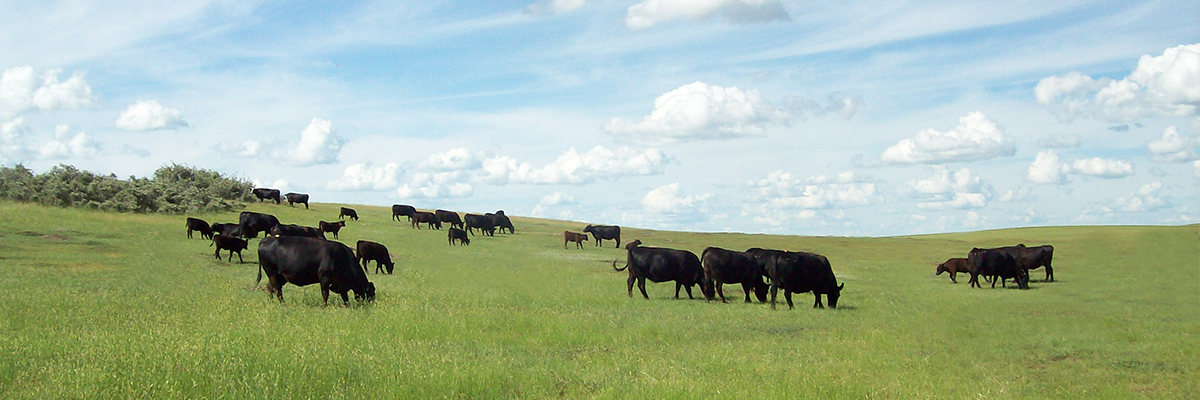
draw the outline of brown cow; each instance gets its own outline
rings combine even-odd
[[[564,248],[566,250],[568,242],[575,242],[578,248],[582,249],[583,247],[582,243],[587,240],[587,235],[585,234],[568,231],[564,231],[563,235],[564,237]]]
[[[956,278],[957,273],[961,272],[964,273],[969,273],[969,261],[965,258],[952,258],[938,265],[936,275],[940,275],[944,272],[949,272],[952,283],[957,283]]]
[[[332,233],[335,239],[338,238],[338,235],[341,228],[345,227],[345,221],[332,222],[319,221],[319,227],[321,231],[326,232]]]

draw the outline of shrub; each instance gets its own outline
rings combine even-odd
[[[120,180],[114,174],[99,175],[67,165],[59,165],[42,174],[35,174],[29,169],[19,164],[11,168],[0,166],[0,198],[63,207],[76,207],[124,212],[181,214],[180,213],[228,211],[243,207],[243,202],[252,201],[252,184],[246,180],[224,176],[218,172],[174,164],[164,166],[155,171],[152,178],[139,178],[131,176],[128,180]]]

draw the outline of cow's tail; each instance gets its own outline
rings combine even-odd
[[[628,269],[628,262],[624,267],[618,268],[616,266],[617,260],[614,260],[612,264],[613,269],[616,271],[624,271],[627,267]]]
[[[256,287],[260,284],[262,276],[263,276],[263,267],[260,261],[259,265],[258,274],[254,287]]]

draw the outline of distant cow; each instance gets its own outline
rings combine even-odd
[[[237,236],[241,236],[239,229],[239,225],[235,223],[213,223],[211,226],[211,230],[213,235]]]
[[[288,282],[301,287],[319,282],[324,303],[327,304],[330,291],[340,294],[345,305],[349,306],[348,292],[353,290],[358,301],[372,301],[375,297],[375,287],[368,279],[364,270],[360,267],[352,250],[342,243],[304,237],[285,237],[267,237],[259,243],[258,252],[260,268],[256,285],[260,282],[265,272],[269,280],[267,290],[269,294],[273,294],[283,303],[282,287]]]
[[[961,272],[964,273],[969,273],[969,264],[967,258],[951,258],[937,266],[937,271],[936,275],[940,275],[945,272],[949,272],[949,275],[953,283],[957,283],[956,278],[957,273]]]
[[[239,224],[239,231],[240,235],[246,238],[250,238],[257,237],[259,232],[268,232],[273,227],[280,224],[278,218],[273,215],[246,211],[240,213]]]
[[[616,242],[614,248],[618,248],[620,245],[620,226],[592,225],[588,224],[583,230],[584,233],[591,233],[595,240],[596,246],[600,246],[602,240],[615,240]]]
[[[339,219],[350,218],[358,222],[359,218],[355,210],[350,208],[344,207],[340,207]]]
[[[442,222],[449,223],[451,227],[463,228],[463,223],[459,216],[456,212],[438,209],[439,210],[435,210],[435,214],[441,223]]]
[[[1023,244],[1019,244],[1016,246],[1012,246],[996,248],[995,250],[1002,251],[1013,257],[1019,267],[1028,270],[1036,269],[1045,266],[1045,282],[1053,281],[1053,269],[1051,265],[1054,247],[1050,245],[1027,247]]]
[[[366,272],[369,265],[369,261],[376,261],[377,265],[375,272],[378,274],[382,270],[386,268],[386,274],[392,274],[394,270],[394,262],[390,259],[390,255],[386,246],[375,242],[360,240],[356,243],[357,257],[361,264],[364,272]]]
[[[309,194],[291,193],[287,193],[285,196],[290,206],[294,206],[294,204],[300,203],[304,204],[306,209],[310,208],[309,207]]]
[[[457,240],[465,245],[469,245],[470,241],[467,235],[466,231],[456,228],[451,227],[448,231],[448,243],[453,245],[455,240]]]
[[[279,236],[309,237],[318,238],[324,240],[326,238],[322,230],[314,227],[303,226],[292,224],[280,224],[271,228],[269,231],[270,235]]]
[[[473,228],[477,228],[481,230],[481,234],[485,234],[490,236],[494,236],[495,228],[493,223],[494,215],[489,213],[485,215],[471,214],[466,214],[464,217],[464,223],[466,231],[470,234],[473,234]]]
[[[189,217],[186,218],[187,236],[189,239],[193,238],[193,231],[199,231],[203,239],[212,239],[213,232],[211,227],[205,220]]]
[[[407,216],[411,222],[416,211],[413,206],[409,205],[394,204],[392,207],[393,216],[393,220],[398,221],[400,216]]]
[[[218,235],[214,235],[212,243],[210,243],[210,247],[216,247],[214,255],[219,261],[220,257],[219,254],[221,250],[226,250],[230,251],[229,258],[229,262],[231,262],[233,253],[237,253],[239,257],[239,262],[244,262],[244,261],[240,252],[248,247],[248,242],[244,239],[230,236]]]
[[[973,248],[968,255],[968,259],[971,276],[969,281],[972,287],[983,287],[978,281],[978,275],[993,276],[991,287],[993,288],[998,279],[1005,288],[1005,279],[1014,279],[1020,289],[1028,289],[1029,271],[1019,265],[1016,258],[1010,252],[1000,249],[987,249]]]
[[[720,297],[722,302],[727,302],[722,288],[724,284],[741,284],[745,295],[744,302],[751,303],[750,295],[752,291],[760,302],[765,302],[769,286],[764,280],[765,272],[755,257],[745,253],[714,247],[708,247],[702,253],[702,263],[704,271],[704,280],[702,288],[707,300],[713,300],[715,291]]]
[[[763,267],[770,282],[770,305],[774,309],[778,289],[783,287],[786,300],[790,309],[794,309],[791,297],[792,293],[802,293],[811,291],[815,296],[814,308],[824,308],[821,298],[822,293],[826,295],[831,308],[835,308],[845,283],[838,285],[828,260],[825,256],[811,253],[782,251],[753,248],[746,251],[747,254],[754,256]]]
[[[515,234],[515,230],[509,218],[505,215],[503,210],[498,210],[494,215],[493,225],[503,234],[506,228],[510,234]]]
[[[632,298],[632,291],[635,280],[644,298],[649,299],[645,289],[645,281],[659,282],[676,281],[675,298],[679,299],[679,291],[681,287],[686,288],[689,298],[693,298],[691,286],[702,284],[704,277],[700,261],[696,255],[690,251],[655,247],[637,247],[627,252],[627,262],[625,266],[617,269],[613,261],[613,269],[619,271],[628,269],[627,288],[628,295]]]
[[[412,226],[420,230],[420,224],[428,224],[429,229],[441,229],[441,224],[435,214],[430,212],[423,212],[418,211],[414,215],[412,222]]]
[[[278,189],[262,188],[256,188],[251,191],[261,202],[264,200],[274,200],[277,204],[281,204],[280,192]]]
[[[582,233],[578,233],[569,231],[564,231],[563,235],[564,237],[564,249],[567,249],[567,242],[574,242],[577,244],[577,248],[582,249],[583,247],[582,243],[587,240],[587,235]]]
[[[339,234],[340,229],[345,226],[345,221],[331,222],[319,221],[319,227],[322,232],[327,232],[332,233],[334,238],[337,239]]]

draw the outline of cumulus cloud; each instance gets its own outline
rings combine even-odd
[[[1053,134],[1039,139],[1037,143],[1039,147],[1051,149],[1074,148],[1081,146],[1080,138],[1076,135],[1070,134]]]
[[[348,166],[345,170],[342,177],[337,180],[329,182],[327,186],[331,189],[347,191],[354,190],[372,190],[381,191],[396,188],[398,184],[396,179],[399,172],[399,165],[391,162],[381,166],[375,166],[370,162]]]
[[[534,167],[528,163],[522,163],[511,157],[503,156],[486,158],[481,163],[481,169],[476,178],[478,182],[494,184],[516,183],[521,184],[580,184],[587,183],[600,179],[610,179],[622,176],[645,175],[656,175],[662,173],[669,161],[664,153],[657,149],[648,149],[644,151],[623,147],[613,150],[601,146],[597,146],[587,152],[581,153],[574,148],[569,149],[552,162],[540,168]]]
[[[21,158],[27,153],[24,136],[29,132],[22,118],[16,118],[6,122],[0,123],[0,163],[5,165],[9,163],[8,157]]]
[[[698,195],[685,195],[681,194],[679,183],[672,183],[654,189],[648,192],[642,199],[642,204],[645,211],[654,214],[690,214],[696,212],[702,212],[706,205],[707,199],[711,197],[711,194]]]
[[[747,186],[754,191],[751,196],[752,200],[766,202],[771,208],[790,208],[819,209],[863,205],[869,204],[875,195],[876,189],[875,184],[858,179],[853,172],[845,172],[835,177],[819,176],[803,179],[796,178],[790,173],[780,170],[769,173],[767,177],[747,182]]]
[[[1136,68],[1126,77],[1119,80],[1108,78],[1095,79],[1077,72],[1071,72],[1062,76],[1051,76],[1040,81],[1034,90],[1037,101],[1065,122],[1084,116],[1112,122],[1122,122],[1147,117],[1196,115],[1200,106],[1200,43],[1167,48],[1160,56],[1142,55]]]
[[[482,165],[482,155],[478,153],[473,153],[469,150],[465,148],[456,148],[445,152],[432,154],[427,159],[422,167],[438,171],[454,171],[468,169],[479,169]]]
[[[440,172],[434,173],[418,172],[413,174],[409,182],[398,187],[395,193],[401,198],[439,198],[468,197],[473,194],[474,188],[470,183],[464,182],[464,172]]]
[[[256,157],[263,154],[263,142],[256,140],[248,139],[238,143],[220,143],[212,147],[216,152],[225,157]]]
[[[334,129],[331,121],[319,118],[313,118],[309,125],[302,131],[299,143],[293,148],[281,155],[292,164],[298,166],[306,166],[335,163],[345,141]]]
[[[779,0],[646,0],[629,7],[624,20],[628,28],[634,30],[650,28],[659,23],[681,19],[697,20],[718,18],[728,23],[739,24],[763,23],[775,21],[786,21],[791,19]]]
[[[1170,203],[1161,197],[1161,191],[1163,187],[1162,182],[1156,181],[1143,186],[1129,196],[1118,198],[1114,201],[1110,207],[1105,207],[1103,211],[1110,212],[1114,211],[1127,212],[1145,212],[1170,207]]]
[[[1095,158],[1089,159],[1079,159],[1074,161],[1071,165],[1070,172],[1102,178],[1118,178],[1128,176],[1134,174],[1133,167],[1130,163],[1118,160]]]
[[[1200,179],[1200,160],[1195,160],[1197,161],[1193,161],[1194,172],[1194,176],[1199,179]]]
[[[1038,153],[1034,162],[1028,167],[1027,174],[1027,179],[1032,182],[1040,184],[1065,184],[1067,181],[1068,166],[1060,162],[1058,154],[1051,150],[1047,150]]]
[[[1108,179],[1113,179],[1133,175],[1133,165],[1124,161],[1099,158],[1079,159],[1068,162],[1061,161],[1057,153],[1051,150],[1039,152],[1034,162],[1028,167],[1027,179],[1032,182],[1042,184],[1064,184],[1068,182],[1067,174],[1076,174]]]
[[[539,16],[546,16],[573,11],[585,6],[586,0],[542,0],[524,7],[524,14]]]
[[[65,81],[60,82],[58,76],[62,70],[52,69],[39,74],[30,66],[24,66],[7,69],[0,78],[0,118],[9,118],[34,109],[45,110],[70,109],[94,107],[97,101],[85,79],[83,73],[78,72]]]
[[[99,151],[99,146],[82,131],[74,135],[70,135],[70,129],[68,125],[58,125],[55,130],[55,139],[42,145],[39,150],[39,155],[45,159],[63,159],[82,156],[85,157],[93,155]]]
[[[942,164],[950,162],[964,162],[984,160],[1002,156],[1012,156],[1017,151],[1012,141],[1005,136],[1001,128],[980,112],[972,112],[960,118],[958,126],[950,130],[942,132],[931,129],[919,131],[916,137],[902,140],[884,151],[881,156],[882,160],[889,163],[912,164],[920,163],[931,164]]]
[[[919,180],[909,180],[901,192],[917,199],[926,200],[917,203],[918,207],[928,209],[967,208],[980,208],[986,206],[987,202],[993,195],[991,185],[978,176],[971,173],[969,169],[963,168],[951,174],[947,168],[938,167],[934,176],[927,179]]]
[[[145,131],[165,129],[175,129],[189,126],[182,118],[181,114],[177,109],[165,107],[155,100],[144,101],[140,100],[136,103],[131,105],[121,113],[116,121],[115,126],[120,129],[132,131]]]
[[[1194,156],[1194,149],[1197,142],[1196,138],[1189,138],[1180,134],[1175,126],[1171,126],[1165,129],[1161,137],[1157,140],[1148,143],[1147,148],[1152,154],[1153,159],[1157,161],[1170,162],[1184,162],[1191,161]]]
[[[573,204],[575,203],[575,199],[571,196],[561,192],[557,192],[544,196],[543,196],[539,203],[540,205],[547,206],[556,206],[560,205]]]

